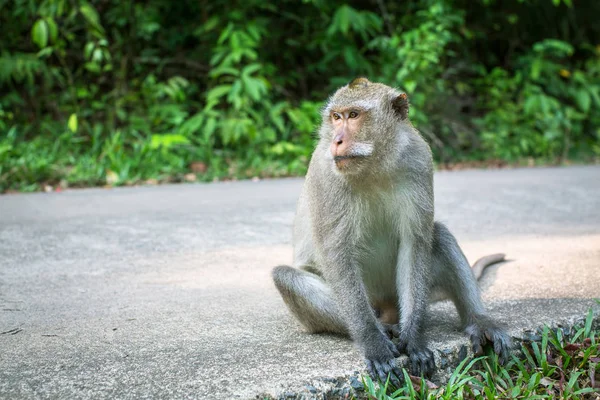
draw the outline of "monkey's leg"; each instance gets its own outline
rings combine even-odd
[[[343,319],[334,299],[333,291],[320,276],[307,271],[285,266],[278,266],[273,270],[272,275],[276,285],[289,309],[310,333],[332,332],[349,336],[349,329]],[[393,357],[398,355],[392,342],[386,339],[389,346],[375,347],[376,352],[390,350],[391,361],[385,362],[380,361],[379,357],[375,358],[367,354],[367,367],[371,375],[384,381],[391,372],[390,378],[395,385],[399,387],[402,373],[395,365],[395,361]],[[383,338],[383,332],[378,330],[377,334]],[[371,339],[377,339],[377,335]]]
[[[449,296],[456,306],[466,332],[469,336],[472,343],[474,354],[482,354],[482,347],[488,340],[493,342],[494,351],[498,354],[502,363],[508,359],[510,344],[510,339],[503,329],[487,316],[480,294],[478,285],[466,258],[453,235],[443,224],[436,222],[434,226],[433,263],[433,285],[442,288]]]
[[[430,263],[430,248],[424,244],[419,244],[406,240],[399,253],[396,279],[397,281],[398,297],[400,301],[400,324],[398,350],[408,354],[411,364],[411,371],[416,375],[422,374],[431,375],[435,369],[434,355],[426,346],[423,336],[423,327],[428,301],[428,282],[427,273]]]
[[[327,332],[348,335],[348,330],[340,315],[334,300],[331,289],[322,278],[315,274],[288,266],[278,266],[271,271],[274,282],[289,310],[310,333],[322,333]]]

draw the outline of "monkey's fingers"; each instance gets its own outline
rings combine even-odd
[[[418,375],[422,374],[426,376],[431,376],[435,370],[435,361],[433,353],[429,349],[425,348],[419,351],[413,352],[408,356],[411,362],[411,369],[414,375]]]
[[[366,360],[367,368],[369,373],[373,379],[378,379],[381,383],[385,383],[389,377],[390,382],[396,387],[399,387],[401,384],[401,380],[397,377],[402,375],[395,365],[395,361],[391,360],[386,362],[381,362],[374,360]]]
[[[397,389],[401,387],[404,380],[402,379],[403,375],[401,370],[397,367],[393,367],[389,374],[390,378],[391,381],[395,388]]]
[[[473,352],[477,355],[483,354],[483,347],[489,342],[493,344],[494,351],[499,357],[499,362],[503,364],[508,360],[510,352],[510,337],[500,328],[494,324],[488,321],[485,326],[471,325],[466,329],[472,343]]]
[[[390,382],[394,385],[395,388],[399,388],[402,382],[399,377],[403,374],[398,374],[394,371],[397,369],[393,360],[391,362],[377,363],[379,366],[377,370],[379,376],[381,380],[381,382],[385,382],[389,377]]]
[[[510,354],[510,348],[511,344],[509,336],[504,333],[504,332],[500,331],[495,333],[493,337],[494,351],[499,357],[499,363],[504,364],[508,361]]]
[[[402,384],[402,383],[400,380],[392,370],[386,375],[386,380],[389,376],[389,379],[392,384],[395,388],[399,388]]]
[[[473,353],[478,356],[483,354],[483,347],[487,342],[486,335],[477,327],[473,327],[475,328],[468,330],[470,342],[471,341]]]
[[[407,354],[407,351],[408,343],[406,340],[400,339],[396,347],[399,353],[403,354]]]
[[[368,371],[370,376],[374,379],[380,381],[381,383],[385,383],[387,378],[387,374],[383,371],[383,369],[381,365],[378,361],[370,360],[366,360],[367,368]]]
[[[426,350],[428,354],[427,363],[426,368],[427,366],[428,376],[431,376],[435,370],[436,369],[434,353],[427,349]]]
[[[395,344],[390,340],[388,340],[387,343],[388,348],[396,359],[398,357],[400,356],[400,353]]]
[[[483,349],[481,341],[477,338],[471,338],[472,348],[473,352],[475,356],[479,356],[483,354]]]
[[[366,368],[368,373],[372,378],[376,378],[377,376],[376,371],[375,369],[372,361],[367,359],[366,362]]]

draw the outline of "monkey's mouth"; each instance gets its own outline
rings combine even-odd
[[[367,157],[363,155],[345,155],[343,156],[336,156],[335,155],[334,160],[336,163],[346,160],[359,159],[363,159]]]
[[[359,163],[361,161],[367,158],[367,156],[363,155],[345,155],[343,156],[335,156],[334,159],[335,164],[338,169],[342,169],[346,168],[351,164]]]

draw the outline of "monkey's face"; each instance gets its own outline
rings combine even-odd
[[[384,84],[370,82],[365,78],[358,78],[347,85],[339,89],[330,99],[323,112],[323,125],[320,133],[321,139],[329,148],[326,157],[332,160],[334,171],[347,175],[355,175],[363,171],[371,169],[368,165],[373,164],[379,165],[374,170],[382,171],[380,167],[386,164],[386,160],[394,156],[397,143],[401,142],[404,129],[399,129],[401,125],[407,124],[408,102],[406,95]]]
[[[364,134],[363,126],[368,118],[368,112],[358,107],[347,107],[332,109],[329,116],[332,131],[330,147],[330,152],[336,168],[341,172],[346,173],[355,173],[359,171],[367,159],[372,156],[373,150],[373,144]]]

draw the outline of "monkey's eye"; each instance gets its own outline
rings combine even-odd
[[[332,116],[334,120],[339,120],[341,118],[340,114],[336,113],[333,113]]]
[[[358,113],[354,111],[351,111],[349,114],[349,118],[356,118],[358,117]]]

